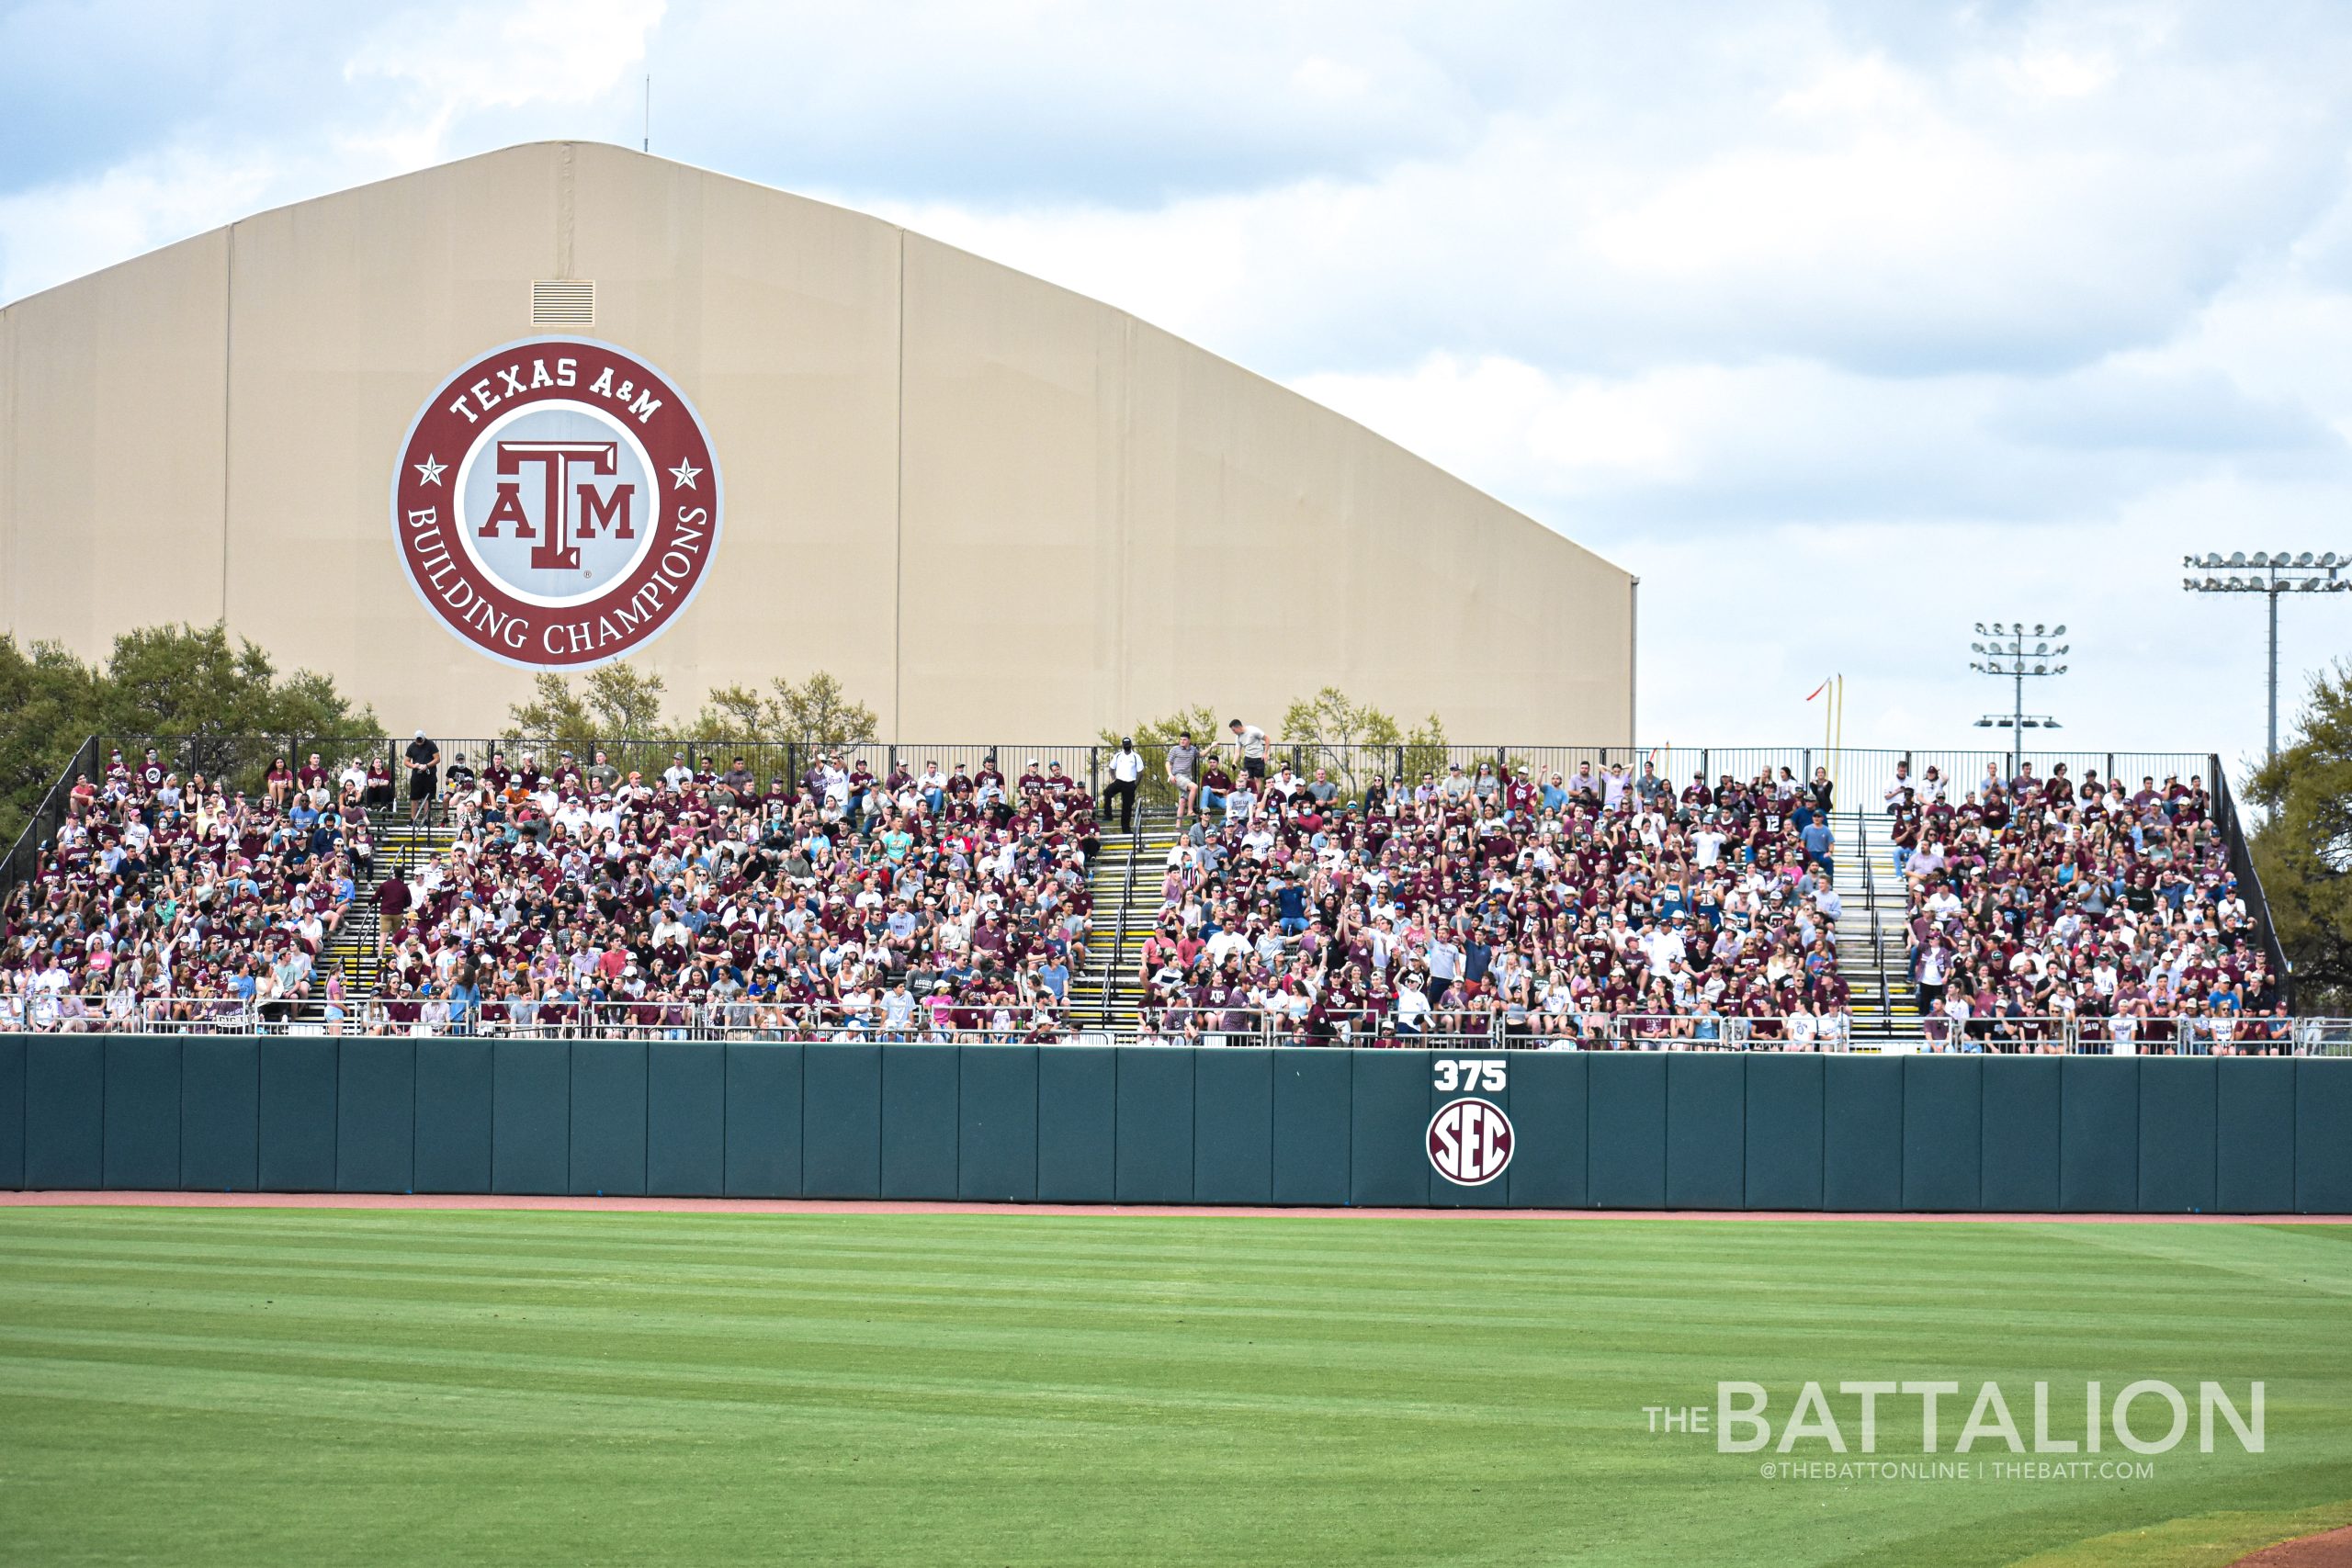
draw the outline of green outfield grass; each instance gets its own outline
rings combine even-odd
[[[2206,1563],[2352,1516],[2352,1227],[1656,1222],[15,1209],[0,1211],[0,1559],[343,1564],[390,1561],[1260,1563]],[[2143,1481],[1764,1481],[1758,1455],[1717,1454],[1710,1438],[1649,1435],[1644,1406],[1713,1405],[1719,1379],[1764,1382],[1779,1416],[1804,1381],[1951,1379],[1967,1392],[1942,1417],[1948,1450],[1982,1379],[2028,1401],[2036,1378],[2055,1384],[2060,1432],[2079,1435],[2082,1382],[2267,1382],[2267,1453],[2195,1452],[2195,1431]],[[1920,1460],[1916,1399],[1882,1408],[1878,1458]],[[1808,1439],[1790,1458],[1834,1458]]]

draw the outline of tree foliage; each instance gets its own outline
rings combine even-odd
[[[1433,712],[1422,724],[1405,730],[1391,714],[1367,704],[1359,704],[1336,687],[1326,686],[1311,696],[1295,700],[1284,713],[1279,739],[1307,752],[1301,761],[1305,769],[1326,768],[1347,794],[1357,794],[1383,771],[1409,776],[1445,766],[1446,742],[1442,720]]]
[[[2352,1007],[2352,663],[2341,662],[2315,676],[2295,740],[2251,779],[2248,795],[2267,813],[2250,847],[2281,945],[2294,966],[2299,1011],[2338,1014]]]
[[[93,666],[52,643],[20,647],[11,636],[0,635],[0,837],[10,842],[83,739],[96,733],[133,746],[148,737],[175,738],[170,765],[250,786],[272,752],[339,738],[372,737],[379,726],[372,710],[342,695],[331,677],[301,670],[280,675],[266,651],[214,626],[158,626],[118,636],[104,666]]]
[[[554,741],[581,751],[601,739],[670,739],[661,715],[666,686],[663,677],[621,661],[589,671],[576,692],[568,677],[546,671],[535,676],[533,701],[510,705],[511,725],[506,739]]]
[[[662,677],[620,661],[590,671],[578,685],[561,674],[542,673],[535,679],[532,701],[511,705],[507,739],[557,741],[576,749],[630,740],[718,745],[775,741],[833,748],[872,741],[878,735],[878,718],[868,706],[851,698],[840,679],[821,670],[797,683],[777,677],[763,690],[739,684],[712,688],[694,719],[673,727],[662,717],[666,688]]]
[[[741,684],[712,689],[689,732],[693,740],[727,743],[760,740],[787,741],[826,749],[847,747],[876,739],[879,719],[868,706],[851,698],[842,682],[829,671],[817,671],[797,685],[784,677],[772,680],[765,693]]]

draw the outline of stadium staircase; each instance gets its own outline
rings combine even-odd
[[[1159,888],[1168,856],[1180,839],[1173,818],[1139,810],[1134,834],[1105,830],[1089,878],[1093,903],[1090,964],[1072,979],[1069,995],[1070,1019],[1080,1028],[1131,1037],[1139,1028],[1146,990],[1140,976],[1141,952],[1159,911]]]
[[[375,994],[378,966],[376,943],[379,922],[374,889],[392,869],[411,878],[448,849],[456,835],[444,825],[413,826],[403,813],[371,814],[371,834],[376,849],[370,885],[360,886],[339,931],[328,944],[318,969],[321,976],[341,964],[346,998],[358,998]]]
[[[1877,1051],[1894,1042],[1917,1040],[1922,1032],[1916,993],[1908,978],[1903,879],[1897,870],[1883,813],[1843,811],[1832,814],[1832,826],[1837,837],[1842,910],[1836,928],[1840,972],[1849,982],[1853,1046],[1861,1051]]]

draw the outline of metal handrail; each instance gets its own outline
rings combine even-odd
[[[34,872],[41,849],[53,839],[70,811],[71,793],[75,780],[96,770],[98,738],[94,734],[85,738],[30,813],[4,861],[0,861],[0,892],[4,892]]]
[[[2238,878],[2250,915],[2262,937],[2267,957],[2277,966],[2282,997],[2292,1012],[2294,976],[2292,962],[2278,935],[2253,853],[2251,836],[2221,765],[2218,753],[2210,760],[2214,780],[2212,793],[2216,818],[2227,833],[2229,866]]]
[[[1125,958],[1125,945],[1145,816],[1139,804],[1130,806],[1131,828],[1116,929],[1110,950],[1105,955],[1097,1023],[1105,1028],[1111,1025],[1114,993]]]
[[[1867,845],[1868,811],[1857,810],[1857,852],[1864,871],[1866,908],[1869,913],[1872,945],[1872,971],[1878,981],[1880,1022],[1882,1033],[1892,1033],[1891,984],[1885,964],[1883,920],[1876,897],[1874,872]]]

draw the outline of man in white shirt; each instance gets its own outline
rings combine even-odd
[[[1103,815],[1109,817],[1111,800],[1115,798],[1119,806],[1120,832],[1132,832],[1137,785],[1143,769],[1143,759],[1136,750],[1131,738],[1125,738],[1111,760],[1111,782],[1105,792]]]

